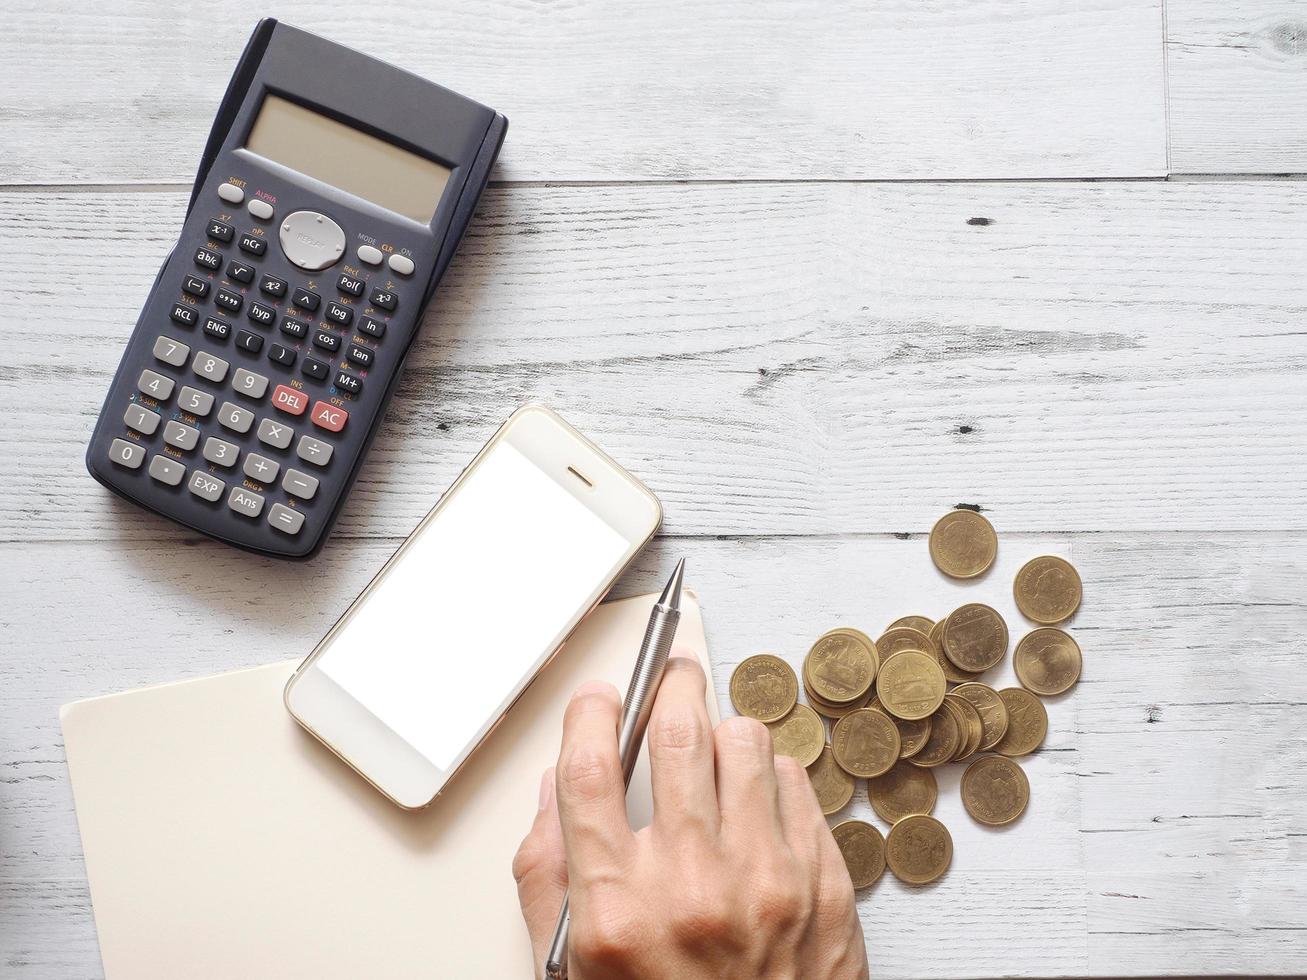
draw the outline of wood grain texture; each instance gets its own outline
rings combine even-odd
[[[999,565],[970,586],[944,579],[930,565],[923,537],[659,539],[616,590],[623,595],[655,588],[676,556],[687,556],[709,632],[716,690],[727,714],[727,682],[734,665],[750,653],[772,649],[796,665],[821,630],[843,622],[877,633],[901,613],[941,614],[965,601],[989,601],[1009,616],[1014,639],[1028,628],[1012,611],[1010,577],[1026,558],[1048,551],[1070,555],[1086,582],[1086,600],[1070,627],[1085,649],[1085,677],[1069,694],[1049,700],[1050,734],[1043,750],[1022,762],[1032,781],[1032,807],[1014,826],[994,832],[968,820],[957,797],[958,766],[943,771],[938,814],[954,833],[956,857],[949,875],[935,887],[912,890],[889,877],[859,898],[876,977],[1300,973],[1307,969],[1306,854],[1300,777],[1307,768],[1307,689],[1294,646],[1307,629],[1303,536],[1171,533],[1060,536],[1002,534]],[[143,543],[0,546],[6,590],[20,600],[0,613],[0,639],[8,653],[0,699],[0,838],[7,842],[0,886],[12,902],[0,902],[0,960],[21,965],[14,977],[95,975],[78,841],[62,760],[56,708],[66,700],[292,657],[307,650],[389,554],[392,542],[350,540],[305,566],[257,560],[209,543],[165,550]],[[847,813],[873,820],[861,785]],[[999,686],[1013,683],[1009,662],[992,674]],[[950,943],[935,943],[939,921],[949,921]]]
[[[1296,0],[1166,0],[1170,170],[1175,173],[1237,173],[1278,174],[1307,172],[1307,126],[1302,122],[1307,101],[1307,10]]]
[[[1009,530],[1303,529],[1301,446],[1307,442],[1307,193],[1298,183],[711,185],[500,188],[490,193],[429,316],[383,430],[337,528],[343,536],[403,536],[510,409],[533,397],[556,407],[653,486],[667,505],[669,533],[750,534],[925,530],[944,507],[963,501],[984,506]],[[10,349],[11,380],[0,392],[11,425],[0,428],[0,455],[23,463],[1,475],[0,532],[7,540],[182,540],[182,532],[110,497],[85,474],[81,455],[121,348],[180,218],[184,199],[177,193],[34,192],[0,194],[0,267],[14,269],[33,251],[51,256],[14,315],[24,342]]]
[[[0,48],[7,94],[0,111],[6,151],[0,159],[0,183],[191,182],[210,122],[247,35],[259,17],[269,15],[323,34],[423,75],[499,109],[512,121],[498,176],[514,180],[558,180],[778,178],[789,179],[1144,176],[1166,172],[1161,0],[920,0],[914,3],[793,0],[622,4],[620,17],[602,0],[558,4],[513,0],[447,0],[436,7],[388,2],[360,4],[332,0],[224,3],[220,16],[202,5],[126,0],[95,9],[77,0],[23,1],[7,15]]]

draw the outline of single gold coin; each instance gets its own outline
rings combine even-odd
[[[930,732],[930,718],[907,720],[897,718],[887,712],[877,696],[872,698],[866,706],[874,710],[878,710],[890,717],[899,730],[901,743],[900,754],[900,759],[906,759],[916,754],[923,747]]]
[[[826,702],[837,705],[846,704],[862,697],[869,691],[875,677],[879,662],[875,644],[850,631],[834,630],[823,635],[814,643],[805,659],[804,676],[806,684]]]
[[[729,693],[732,704],[740,714],[764,722],[773,722],[785,717],[796,704],[798,692],[798,680],[792,668],[783,660],[771,654],[760,654],[746,659],[735,668],[729,684]]]
[[[930,641],[934,648],[933,652],[945,676],[947,681],[954,683],[964,683],[975,680],[981,676],[980,672],[973,673],[961,670],[949,660],[943,651],[942,640],[943,629],[947,621],[946,617],[936,623],[929,635]]]
[[[869,709],[861,709],[844,716],[834,726],[831,743],[833,754],[838,764],[851,775],[864,778],[878,776],[889,770],[898,761],[901,746],[899,732],[892,719],[885,712]]]
[[[1044,697],[1063,693],[1076,683],[1080,676],[1082,665],[1081,651],[1075,640],[1063,630],[1053,627],[1041,627],[1028,634],[1019,641],[1014,652],[1013,665],[1020,683],[1029,690]]]
[[[934,774],[930,769],[904,764],[898,764],[885,774],[868,780],[868,794],[871,805],[876,814],[892,825],[904,817],[915,814],[928,814],[932,812],[938,797],[938,785]]]
[[[968,682],[958,686],[950,693],[969,701],[979,712],[983,728],[983,736],[977,751],[987,751],[995,746],[1006,732],[1008,725],[1007,710],[997,691],[988,685],[974,682]]]
[[[905,817],[894,824],[888,836],[886,848],[886,860],[891,871],[901,880],[909,884],[926,884],[941,877],[950,866],[953,850],[952,839],[946,827],[932,816],[918,814]]]
[[[1008,714],[1008,728],[1002,739],[993,747],[993,751],[1005,756],[1020,756],[1032,752],[1041,745],[1047,733],[1047,713],[1040,699],[1023,688],[1006,688],[998,692]]]
[[[833,705],[822,700],[804,680],[803,689],[812,707],[820,714],[825,717],[836,720],[853,711],[866,706],[871,697],[871,692],[861,698],[846,705]]]
[[[786,755],[796,759],[802,766],[807,767],[818,759],[825,744],[825,726],[821,719],[812,708],[803,704],[796,704],[784,718],[768,724],[773,740],[774,753],[781,755]]]
[[[880,878],[886,866],[886,841],[879,831],[869,823],[859,820],[846,820],[833,827],[831,832],[844,858],[854,888],[859,889],[869,886]]]
[[[927,632],[905,626],[895,626],[886,630],[876,641],[876,645],[882,665],[895,654],[907,650],[930,651],[930,639]]]
[[[961,798],[967,811],[977,821],[990,826],[1002,826],[1010,823],[1019,817],[1029,803],[1030,791],[1027,776],[1018,764],[1004,757],[991,755],[976,760],[965,770],[961,782]]]
[[[1045,625],[1060,623],[1068,618],[1076,611],[1082,599],[1082,584],[1076,569],[1065,559],[1055,556],[1040,556],[1029,561],[1019,570],[1014,581],[1014,597],[1019,610],[1032,621]]]
[[[890,630],[900,627],[905,627],[915,629],[923,633],[928,634],[934,625],[934,621],[926,617],[917,615],[909,615],[894,621],[887,629]]]
[[[953,709],[941,704],[940,708],[931,716],[931,730],[925,745],[913,756],[907,760],[912,765],[929,768],[945,764],[951,760],[957,751],[961,738],[960,729]]]
[[[837,812],[849,803],[854,791],[855,780],[841,768],[835,760],[830,746],[826,744],[817,760],[807,768],[808,773],[823,814],[830,815]]]
[[[983,723],[978,711],[969,701],[951,693],[945,697],[945,704],[952,704],[962,720],[963,742],[953,761],[963,761],[976,752],[983,738]]]
[[[892,656],[883,664],[877,683],[877,695],[886,712],[898,718],[912,720],[929,717],[942,703],[946,688],[945,677],[934,657],[920,650],[905,650]]]
[[[978,513],[964,508],[948,512],[936,522],[929,535],[929,550],[933,563],[945,574],[955,578],[972,578],[985,572],[993,563],[997,554],[998,540],[992,524]]]
[[[962,606],[949,615],[941,634],[944,653],[949,660],[961,670],[976,673],[989,669],[1000,662],[1007,650],[1009,635],[1005,621],[997,611],[985,604],[973,603]]]

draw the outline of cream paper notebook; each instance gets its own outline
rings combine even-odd
[[[608,679],[624,693],[655,595],[603,604],[586,620],[443,795],[426,811],[405,812],[390,803],[296,725],[282,705],[282,689],[298,660],[69,704],[61,710],[64,736],[106,980],[416,980],[428,978],[531,978],[534,962],[517,906],[510,860],[536,812],[540,775],[557,757],[562,711],[574,687],[588,678]],[[677,638],[708,664],[704,632],[697,602],[687,595]],[[630,786],[629,810],[636,825],[647,823],[651,809],[647,760],[642,756]],[[709,684],[708,709],[715,723],[718,715]]]

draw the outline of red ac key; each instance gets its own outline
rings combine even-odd
[[[314,404],[311,416],[312,422],[319,427],[334,432],[338,432],[342,430],[348,419],[348,413],[343,409],[325,402],[319,401]]]
[[[308,403],[308,398],[307,394],[284,385],[278,385],[273,392],[271,400],[274,407],[286,413],[299,416],[304,413]]]

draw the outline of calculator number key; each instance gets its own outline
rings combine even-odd
[[[211,271],[216,271],[221,267],[222,261],[222,254],[201,246],[195,251],[194,260],[196,265]]]
[[[115,463],[130,469],[140,469],[145,457],[145,451],[143,447],[123,439],[114,439],[109,450],[109,458]]]
[[[218,422],[225,427],[241,434],[248,432],[253,423],[254,417],[253,413],[230,402],[224,402],[218,413]]]
[[[193,450],[198,443],[199,433],[196,429],[174,420],[169,420],[165,426],[163,438],[166,443],[184,451]]]
[[[238,446],[213,437],[206,439],[202,453],[204,459],[214,464],[226,467],[234,466],[237,461],[239,454]]]
[[[196,374],[216,383],[221,383],[226,377],[229,367],[229,362],[200,350],[192,361],[192,369]]]
[[[246,233],[241,235],[238,245],[242,251],[255,256],[261,256],[265,254],[267,250],[267,240],[261,237]]]
[[[137,404],[131,404],[126,409],[123,420],[128,427],[144,435],[152,435],[157,429],[161,420],[160,415]]]
[[[339,432],[344,428],[349,416],[348,412],[341,408],[319,400],[314,406],[311,416],[313,424],[328,431]]]
[[[178,404],[180,409],[198,417],[205,417],[211,412],[214,401],[214,395],[189,386],[182,386],[178,396]]]
[[[157,360],[174,367],[180,367],[185,364],[191,349],[186,345],[160,335],[156,340],[153,349],[153,355]]]
[[[147,369],[142,371],[138,379],[138,389],[144,394],[162,401],[166,401],[170,397],[174,387],[174,383],[172,379],[151,370]]]
[[[266,393],[269,382],[267,377],[248,370],[244,368],[238,368],[234,375],[232,384],[236,391],[251,398],[260,399]]]

